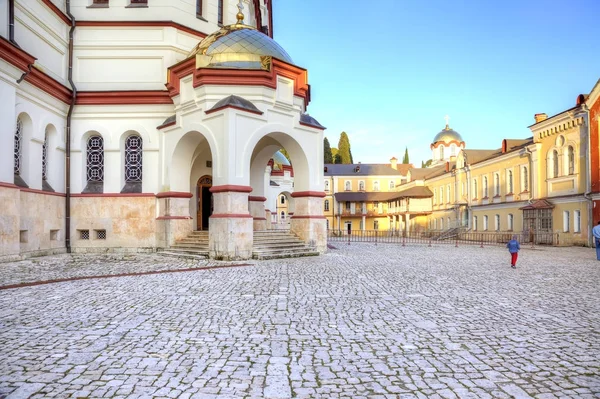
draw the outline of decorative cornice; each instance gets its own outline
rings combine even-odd
[[[223,214],[213,214],[209,217],[213,219],[232,218],[248,218],[253,219],[253,216],[249,214],[236,214],[230,213],[232,214],[225,213],[221,213]]]
[[[240,107],[233,105],[224,105],[224,106],[217,108],[215,108],[205,111],[205,114],[211,114],[222,110],[228,108],[234,109],[259,115],[263,115],[263,112],[259,111],[255,111]]]
[[[258,196],[249,196],[248,199],[248,201],[255,202],[263,202],[267,200],[267,198],[266,197]]]
[[[77,26],[80,27],[171,27],[196,36],[200,38],[205,38],[207,34],[172,21],[77,21]]]
[[[71,197],[78,198],[84,198],[107,197],[118,197],[129,198],[133,197],[148,198],[154,198],[156,194],[150,193],[75,193],[70,195]]]
[[[325,192],[321,191],[301,191],[297,192],[291,193],[291,197],[295,198],[312,197],[319,198],[323,198],[326,196]]]
[[[156,194],[157,199],[158,198],[192,198],[193,194],[189,192],[173,192],[169,191],[171,192],[161,192]]]
[[[27,74],[24,80],[66,104],[71,104],[72,91],[68,88],[45,73],[34,67],[28,75]]]
[[[50,0],[41,0],[44,4],[66,24],[71,26],[71,19],[61,10]]]
[[[24,72],[28,71],[30,65],[31,65],[35,62],[36,58],[19,48],[14,45],[7,40],[0,36],[0,58],[4,60],[18,68]]]
[[[173,102],[168,91],[163,91],[157,90],[155,91],[96,91],[98,92],[88,91],[78,92],[76,102],[77,105],[121,105],[144,104],[173,104]]]
[[[455,144],[459,147],[465,144],[464,140],[460,142],[456,140],[452,140],[448,142],[440,141],[439,141],[430,145],[430,149],[433,149],[438,147],[442,145],[447,146],[449,146],[454,143]]]
[[[208,85],[262,86],[274,89],[274,91],[277,87],[277,76],[282,76],[290,79],[294,81],[294,95],[303,98],[307,106],[310,101],[310,86],[308,83],[308,75],[306,70],[273,58],[272,66],[270,71],[262,70],[246,70],[230,69],[202,68],[196,69],[195,58],[191,57],[183,61],[170,67],[168,71],[168,82],[166,86],[169,92],[172,97],[179,94],[180,88],[180,79],[193,73],[193,88]]]
[[[248,186],[238,185],[221,185],[219,186],[213,186],[208,190],[212,193],[234,192],[243,193],[249,193],[253,190],[252,187]]]
[[[536,138],[541,139],[554,135],[562,133],[566,133],[571,130],[575,128],[579,127],[585,124],[584,116],[576,117],[568,115],[567,118],[563,118],[563,120],[555,123],[550,127],[540,131],[536,132]]]

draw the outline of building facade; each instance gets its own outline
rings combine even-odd
[[[253,230],[269,228],[266,202],[269,191],[264,169],[279,148],[286,148],[298,173],[294,183],[294,214],[289,228],[307,243],[323,252],[326,247],[325,221],[321,209],[323,195],[322,152],[324,127],[306,113],[311,94],[306,72],[272,39],[273,25],[270,0],[225,1],[221,0],[173,1],[87,0],[13,0],[1,3],[0,23],[0,123],[2,130],[0,152],[0,257],[15,257],[57,251],[84,251],[97,250],[150,251],[169,245],[196,229],[209,229],[210,257],[221,259],[243,259],[251,256]]]

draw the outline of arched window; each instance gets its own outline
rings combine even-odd
[[[523,174],[522,178],[523,186],[523,190],[521,191],[528,191],[528,179],[529,181],[528,169],[527,167],[523,167]]]
[[[42,179],[43,181],[47,181],[48,161],[48,132],[46,132],[43,145],[42,148]]]
[[[375,191],[379,191],[379,181],[375,181],[373,184],[373,190]]]
[[[365,189],[365,185],[364,181],[359,181],[359,191],[364,191]]]
[[[483,197],[486,198],[488,197],[488,179],[486,175],[483,179]]]
[[[552,153],[552,168],[553,174],[552,172],[552,177],[558,177],[559,173],[558,150],[553,150]]]
[[[488,216],[486,215],[484,215],[483,222],[483,230],[486,231],[488,230]]]
[[[500,194],[500,180],[499,175],[497,172],[494,176],[494,184],[495,184],[494,189],[495,193],[494,191],[495,196],[499,196]]]
[[[507,173],[507,189],[508,193],[512,194],[513,192],[513,175],[512,171],[509,170]]]
[[[20,118],[17,119],[15,134],[14,139],[14,175],[20,175],[21,171],[22,154],[23,138],[23,124]]]
[[[495,217],[495,229],[496,231],[500,231],[500,215],[496,214]]]
[[[395,186],[394,181],[390,181],[389,185],[389,189],[392,190],[394,190]]]
[[[451,199],[451,189],[449,184],[447,187],[447,197],[446,199],[447,203],[450,203]]]
[[[281,195],[280,199],[280,203],[282,204],[286,204],[285,203],[286,198],[285,195]]]
[[[574,150],[572,146],[568,146],[567,152],[568,156],[568,173],[569,175],[573,175],[575,170],[574,161]]]
[[[104,166],[104,160],[103,137],[96,135],[92,135],[87,142],[87,162],[86,175],[88,184],[84,190],[84,192],[103,192]]]
[[[507,218],[508,225],[508,227],[507,225],[509,231],[513,231],[514,227],[514,219],[513,214],[508,214],[508,220]]]
[[[125,141],[125,155],[124,170],[125,186],[122,192],[142,192],[141,182],[142,184],[142,153],[143,147],[142,137],[135,135],[129,135]]]
[[[477,180],[474,180],[473,183],[473,198],[478,198],[478,185]]]
[[[351,191],[351,183],[350,181],[346,181],[345,184],[345,191]]]
[[[440,204],[443,204],[444,202],[444,194],[443,187],[441,187],[439,188],[440,200]]]
[[[329,191],[329,180],[325,180],[324,185],[324,187],[325,191]]]
[[[329,200],[325,200],[324,203],[324,211],[329,211],[330,207],[330,202]]]

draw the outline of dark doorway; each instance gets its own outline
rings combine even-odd
[[[213,199],[210,190],[212,186],[212,176],[202,176],[197,183],[197,230],[209,230],[209,217],[211,216],[213,209]]]

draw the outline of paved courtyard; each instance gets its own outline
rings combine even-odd
[[[508,252],[502,248],[406,246],[361,244],[341,245],[324,256],[299,259],[243,262],[246,266],[179,271],[183,269],[219,266],[224,263],[206,261],[194,262],[152,255],[59,255],[0,265],[0,286],[68,278],[92,278],[0,289],[0,398],[95,397],[228,398],[528,398],[600,398],[600,264],[591,248],[546,248],[522,250],[516,271],[510,268]],[[166,273],[100,278],[94,276],[145,272],[170,269]]]

